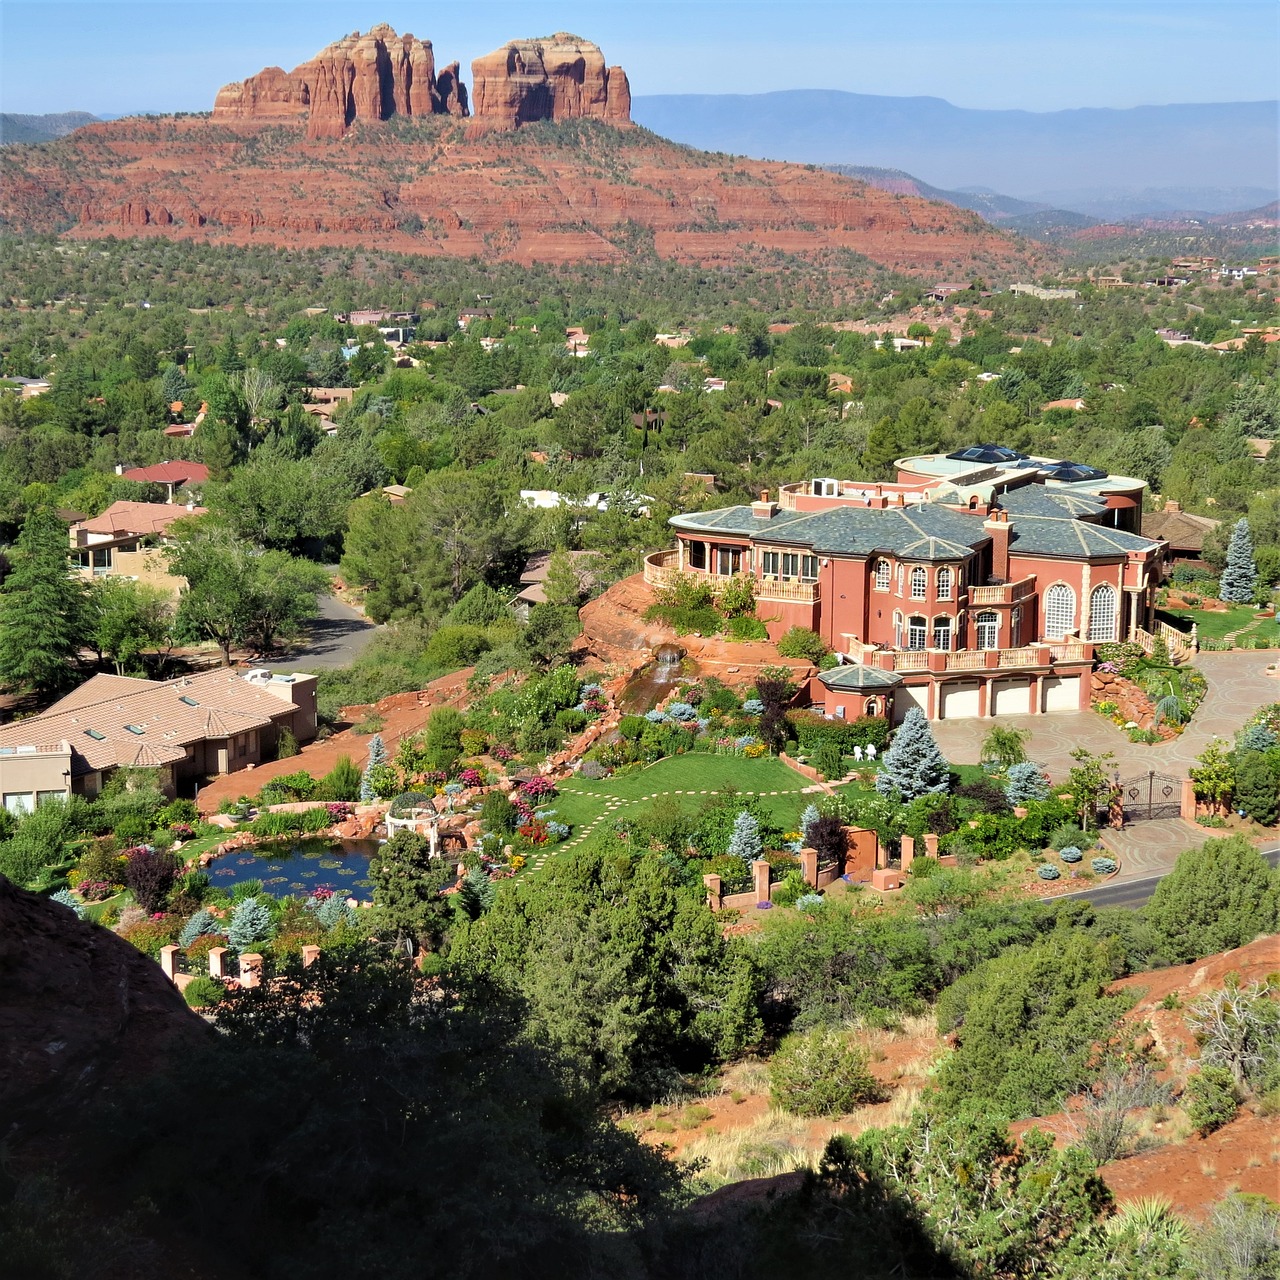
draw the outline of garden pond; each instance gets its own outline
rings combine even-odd
[[[265,892],[275,897],[309,896],[322,887],[361,899],[371,899],[371,886],[368,876],[369,864],[380,843],[375,840],[303,839],[275,841],[225,854],[211,861],[207,868],[212,884],[229,893],[245,881],[261,881]]]

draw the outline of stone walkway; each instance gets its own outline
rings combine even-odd
[[[1070,752],[1081,745],[1096,754],[1111,750],[1122,777],[1153,770],[1181,778],[1214,736],[1229,740],[1259,706],[1280,700],[1280,681],[1266,673],[1272,655],[1266,651],[1234,651],[1199,654],[1196,663],[1208,682],[1206,696],[1182,736],[1154,746],[1132,743],[1120,728],[1094,712],[1000,716],[1001,725],[1031,731],[1026,747],[1028,758],[1044,765],[1054,779],[1064,779],[1072,764]],[[948,759],[956,763],[979,763],[981,743],[992,725],[990,720],[937,721],[932,725],[937,742]]]
[[[1216,833],[1184,819],[1175,818],[1136,823],[1119,829],[1107,829],[1100,832],[1101,842],[1120,864],[1120,870],[1113,882],[1119,882],[1162,874],[1171,870],[1181,852],[1199,848]]]

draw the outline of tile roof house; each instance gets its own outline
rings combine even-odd
[[[520,577],[521,588],[511,603],[516,615],[526,621],[530,610],[534,605],[546,603],[545,584],[552,555],[551,551],[541,551],[530,556]],[[570,559],[583,593],[587,592],[596,580],[592,566],[598,558],[598,553],[590,550],[571,550],[566,553]]]
[[[283,677],[263,671],[240,672],[223,668],[163,682],[104,674],[96,675],[41,714],[0,727],[0,793],[11,812],[33,807],[46,792],[96,794],[114,771],[122,766],[159,769],[161,788],[173,796],[182,783],[231,772],[273,757],[281,733],[288,728],[301,743],[316,736],[316,676],[298,673]],[[44,762],[33,774],[32,756]]]
[[[176,491],[181,488],[199,486],[208,481],[210,474],[209,468],[202,463],[177,460],[172,460],[157,464],[129,469],[117,465],[116,472],[123,478],[140,483],[164,485],[168,490],[167,503],[174,503]]]
[[[1141,525],[1143,536],[1162,540],[1168,544],[1169,556],[1173,564],[1204,564],[1202,557],[1205,536],[1222,523],[1215,519],[1184,512],[1178,502],[1167,501],[1163,511],[1143,514]]]
[[[673,516],[676,548],[645,557],[644,580],[658,589],[690,576],[715,588],[742,574],[753,578],[757,615],[774,641],[793,626],[816,630],[844,664],[814,679],[809,696],[829,716],[883,715],[899,721],[912,704],[942,719],[1078,710],[1088,705],[1094,644],[1127,639],[1153,646],[1155,593],[1163,578],[1165,545],[1139,531],[1144,482],[1068,461],[1034,457],[997,445],[979,445],[950,454],[900,459],[893,484],[817,478],[783,486],[776,500]]]
[[[192,505],[118,501],[98,516],[72,524],[69,532],[73,564],[81,577],[91,580],[102,577],[124,577],[143,582],[176,595],[184,588],[185,580],[171,573],[161,547],[171,527],[179,520],[205,514],[206,509]]]

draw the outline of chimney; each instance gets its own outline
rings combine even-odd
[[[1181,505],[1178,501],[1172,500],[1166,500],[1163,510],[1167,513],[1178,513],[1182,511]]]
[[[1011,530],[1007,511],[996,509],[991,511],[983,526],[990,537],[992,546],[991,577],[995,580],[1006,583],[1009,579],[1009,551]]]
[[[779,509],[777,504],[769,500],[768,490],[762,490],[758,501],[752,502],[752,514],[755,519],[771,519]]]

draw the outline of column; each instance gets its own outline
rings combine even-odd
[[[715,874],[708,874],[703,876],[703,883],[707,890],[707,906],[712,912],[722,910],[722,878]]]
[[[753,885],[757,903],[762,903],[770,901],[770,883],[771,869],[769,863],[763,859],[756,859],[752,864]]]
[[[316,945],[306,945],[301,948],[301,957],[303,968],[309,967],[319,959],[321,952],[321,948]]]
[[[901,870],[904,875],[908,872],[914,860],[915,852],[915,841],[913,837],[905,834],[900,837],[900,860]]]
[[[225,981],[228,977],[226,956],[230,953],[227,947],[214,947],[208,952],[209,974],[213,978]]]
[[[802,878],[806,884],[814,888],[818,887],[818,854],[814,848],[801,848],[799,855]]]
[[[168,945],[161,948],[159,961],[163,972],[170,981],[175,981],[177,974],[177,957],[181,950],[178,946]]]
[[[239,963],[239,980],[242,987],[248,988],[260,986],[261,982],[263,957],[257,953],[245,953],[240,956]]]

